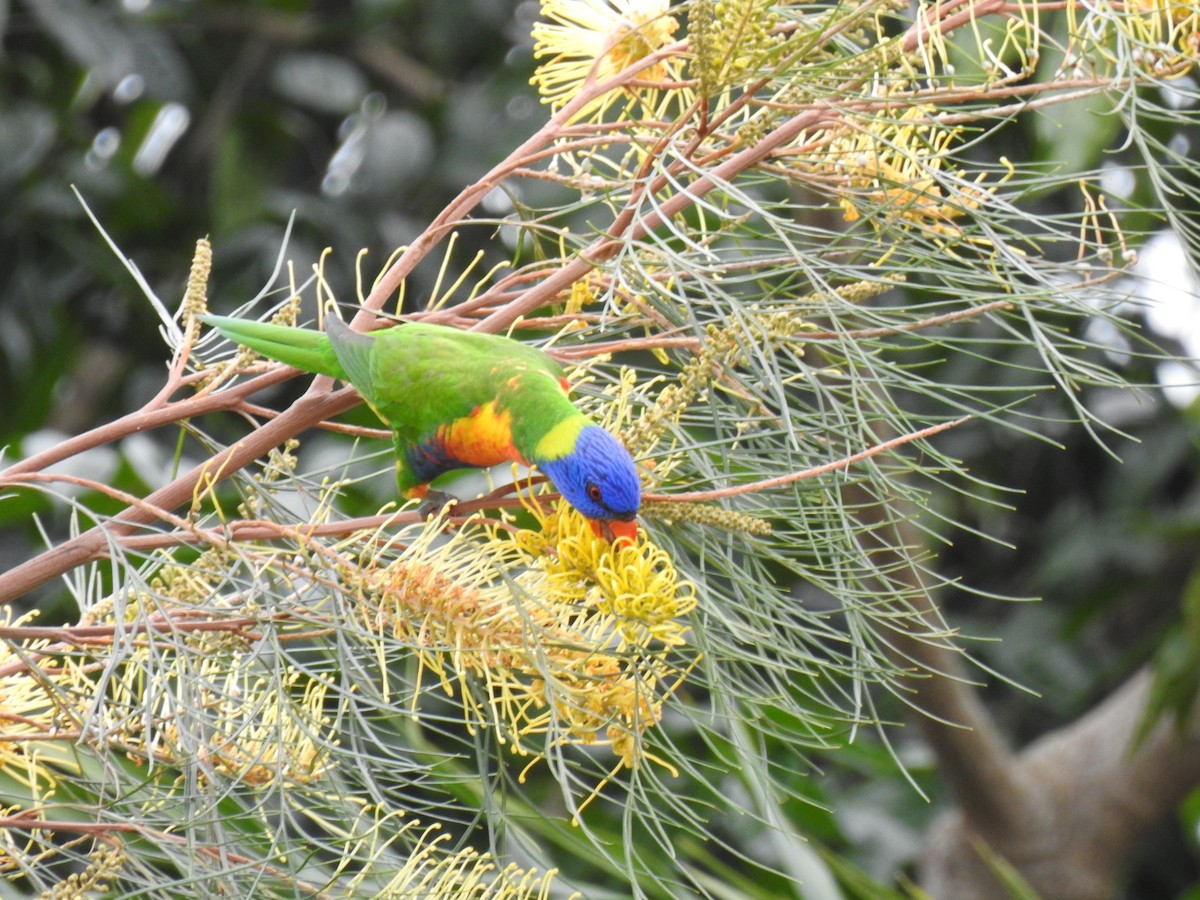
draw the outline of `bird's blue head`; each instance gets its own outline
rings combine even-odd
[[[540,467],[572,506],[590,520],[596,533],[610,540],[619,537],[631,542],[636,538],[636,515],[640,506],[641,490],[637,469],[627,450],[608,432],[600,426],[588,424],[578,434],[574,448],[570,453],[553,460],[539,462]]]

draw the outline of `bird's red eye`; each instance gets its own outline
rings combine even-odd
[[[600,502],[602,499],[602,492],[598,485],[589,482],[586,489],[588,498],[595,502]]]

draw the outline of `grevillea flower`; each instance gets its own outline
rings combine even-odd
[[[359,615],[367,633],[413,648],[421,669],[439,681],[446,694],[460,700],[469,729],[491,728],[515,754],[541,756],[552,746],[608,741],[621,766],[632,766],[648,755],[641,736],[660,721],[662,702],[674,693],[697,656],[686,647],[687,615],[696,605],[694,586],[679,577],[667,554],[643,538],[631,547],[617,547],[596,537],[585,518],[561,501],[548,512],[529,502],[540,527],[516,533],[463,530],[449,540],[435,540],[438,528],[427,528],[399,557],[382,565],[370,563],[351,575],[348,586],[360,594]],[[538,737],[547,742],[540,751],[529,745]]]
[[[534,24],[535,58],[551,58],[539,66],[531,81],[538,89],[544,101],[557,111],[576,96],[589,81],[603,82],[656,52],[671,42],[678,25],[677,20],[668,15],[669,0],[541,0],[541,11],[546,20]],[[631,102],[625,109],[634,117],[652,114],[657,110],[663,91],[653,83],[679,80],[678,66],[674,59],[664,59],[636,74],[636,84],[625,85],[625,95]],[[599,119],[623,94],[611,91],[588,103],[574,119]]]
[[[1156,76],[1166,79],[1179,78],[1191,71],[1200,57],[1200,8],[1196,3],[1177,0],[1134,0],[1121,6],[1115,3],[1099,5],[1093,16],[1108,11],[1114,24],[1138,49],[1134,56],[1136,65]],[[1112,52],[1100,47],[1101,55],[1110,56]]]
[[[961,128],[947,128],[934,122],[932,107],[917,105],[897,117],[882,117],[835,137],[819,155],[818,172],[833,175],[832,182],[846,221],[857,221],[865,207],[870,210],[875,227],[894,226],[912,227],[946,240],[959,240],[967,237],[956,221],[990,200],[997,188],[1009,179],[1013,169],[992,184],[984,184],[985,174],[978,175],[972,183],[955,167],[951,151],[961,132]],[[1001,156],[1001,162],[1008,168],[1007,160]]]

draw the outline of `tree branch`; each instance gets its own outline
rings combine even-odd
[[[963,802],[963,810],[943,816],[931,831],[921,863],[921,886],[938,900],[989,900],[1010,895],[1002,889],[981,850],[981,844],[1013,866],[1038,894],[1062,900],[1099,900],[1113,896],[1114,882],[1145,828],[1166,814],[1200,783],[1200,720],[1196,716],[1182,733],[1170,721],[1159,722],[1139,745],[1133,742],[1145,713],[1153,675],[1143,668],[1080,719],[1034,742],[1006,768],[1028,788],[1011,805],[1022,817],[1022,828],[1000,835],[979,812]],[[962,761],[949,764],[961,769]]]
[[[349,408],[359,401],[357,393],[347,388],[335,392],[304,395],[284,413],[250,433],[247,437],[183,474],[145,498],[145,506],[130,507],[112,519],[58,545],[0,575],[0,603],[8,602],[83,564],[107,556],[110,541],[136,532],[139,527],[154,520],[153,508],[172,510],[193,499],[201,486],[206,490],[299,432]],[[131,432],[176,421],[187,414],[180,411],[181,405],[193,415],[202,410],[226,408],[230,399],[226,394],[243,395],[240,389],[185,401],[144,415],[140,412],[63,444],[72,445],[82,442],[82,448],[60,455],[50,452],[16,464],[7,471],[17,473],[28,470],[34,461],[41,467]],[[281,379],[294,370],[284,368],[278,377],[264,376],[268,384]],[[100,441],[98,432],[108,436]]]

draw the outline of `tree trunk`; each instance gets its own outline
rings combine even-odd
[[[1144,668],[1081,719],[1036,741],[1014,759],[1010,771],[1023,788],[1012,796],[1004,821],[1017,821],[1017,827],[1002,827],[973,811],[969,803],[939,819],[930,830],[920,866],[920,884],[936,900],[987,900],[1011,897],[987,860],[993,855],[1005,860],[1039,895],[1056,900],[1095,900],[1112,897],[1127,857],[1147,827],[1168,813],[1200,780],[1200,724],[1194,719],[1186,731],[1165,720],[1153,728],[1139,745],[1132,742],[1145,711],[1152,675]],[[971,767],[969,760],[940,760],[945,768]],[[947,728],[934,722],[930,727]]]

